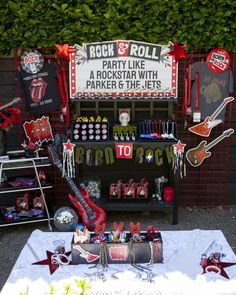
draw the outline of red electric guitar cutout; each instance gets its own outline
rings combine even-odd
[[[91,263],[97,260],[97,258],[98,260],[100,256],[95,254],[89,253],[91,252],[86,251],[80,246],[76,244],[77,245],[73,245],[73,248],[78,250],[81,254],[80,255],[82,258],[87,259],[85,260],[89,263]]]
[[[78,189],[78,188],[74,181],[65,174],[64,177],[74,194],[73,196],[69,193],[69,198],[73,205],[75,206],[79,213],[82,219],[82,223],[91,231],[94,230],[96,223],[101,224],[105,224],[106,222],[106,213],[102,208],[97,205],[91,200],[89,198],[89,194],[86,190],[82,189]],[[62,174],[63,170],[63,167],[60,159],[55,149],[52,145],[48,145],[48,152],[49,150],[50,157],[54,165],[56,165],[59,169]]]
[[[208,137],[210,135],[211,131],[212,128],[216,126],[222,122],[223,121],[219,119],[217,120],[215,119],[225,106],[230,102],[234,100],[234,97],[229,97],[225,98],[221,105],[217,108],[211,116],[206,117],[204,121],[200,123],[189,128],[188,130],[191,132],[204,137]]]
[[[207,143],[205,140],[200,142],[200,144],[195,148],[193,148],[187,151],[186,156],[186,158],[191,165],[195,167],[200,166],[203,161],[206,158],[210,157],[211,153],[211,152],[207,151],[210,149],[225,138],[228,137],[234,133],[234,129],[230,128],[230,129],[225,130],[221,135],[208,144]]]

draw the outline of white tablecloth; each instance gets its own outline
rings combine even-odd
[[[135,268],[128,265],[109,265],[108,270],[104,274],[105,281],[87,275],[97,272],[96,268],[89,269],[87,265],[73,265],[61,266],[50,276],[48,265],[31,265],[35,261],[46,259],[46,250],[53,251],[54,248],[53,243],[56,239],[64,239],[66,242],[66,251],[70,251],[71,245],[72,233],[50,232],[43,232],[39,230],[33,231],[15,264],[6,283],[1,291],[1,295],[28,294],[26,295],[48,294],[51,287],[56,292],[51,294],[65,294],[65,286],[70,284],[73,290],[79,290],[75,282],[75,278],[78,280],[87,276],[87,282],[92,286],[88,294],[95,295],[125,294],[129,295],[150,294],[160,295],[171,294],[191,295],[198,294],[225,294],[236,295],[236,265],[224,268],[230,278],[229,280],[218,274],[210,272],[205,274],[201,274],[202,270],[199,265],[202,253],[211,245],[210,251],[220,246],[221,250],[226,256],[221,261],[232,262],[236,262],[236,257],[221,231],[217,230],[196,230],[190,231],[162,231],[164,255],[164,264],[156,264],[151,267],[152,271],[155,275],[152,283],[145,281],[147,273],[143,272],[137,273]],[[117,280],[110,276],[119,270],[122,271],[115,274]],[[137,278],[138,275],[143,277]]]

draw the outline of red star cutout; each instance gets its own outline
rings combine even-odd
[[[55,253],[49,252],[51,251],[46,251],[47,257],[48,258],[37,262],[31,263],[34,265],[47,265],[49,266],[50,274],[52,274],[56,271],[59,266],[60,265],[56,263],[52,263],[51,260],[51,256]],[[68,256],[71,254],[71,251],[67,252],[66,251],[65,255]],[[71,260],[69,264],[72,264]]]
[[[75,144],[72,144],[69,139],[68,139],[66,143],[63,143],[64,149],[65,151],[69,151],[68,150],[72,152],[73,152],[73,151]]]
[[[208,273],[209,271],[216,272],[217,272],[216,269],[213,268],[216,267],[220,269],[220,271],[219,275],[220,275],[228,279],[229,279],[229,277],[227,273],[225,272],[224,268],[234,265],[236,265],[236,263],[225,262],[221,262],[221,261],[215,263],[209,258],[207,259],[207,263],[204,267],[203,265],[203,273],[206,273],[207,272],[206,269],[208,266]],[[211,270],[210,266],[213,266]]]
[[[181,142],[182,141],[178,140],[177,144],[173,144],[174,149],[175,149],[177,154],[180,153],[184,153],[184,151],[186,144],[181,143]]]
[[[57,58],[63,57],[67,59],[68,60],[70,60],[70,53],[72,53],[76,51],[77,50],[73,48],[69,48],[69,44],[65,44],[61,45],[59,44],[55,44],[55,47],[60,51],[57,54]]]
[[[178,45],[178,44],[175,40],[173,43],[174,45],[174,49],[167,54],[170,55],[171,55],[175,57],[176,62],[178,62],[180,58],[186,58],[187,56],[185,48],[186,48],[187,44],[180,46],[182,45]]]

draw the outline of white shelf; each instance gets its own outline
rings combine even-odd
[[[34,158],[24,158],[4,160],[0,160],[0,179],[2,176],[2,171],[7,170],[11,170],[26,169],[30,168],[34,169],[36,178],[38,182],[37,184],[38,186],[31,187],[13,188],[0,187],[0,193],[1,195],[6,194],[11,194],[17,192],[24,192],[29,191],[40,190],[43,200],[47,217],[48,218],[45,218],[21,220],[14,222],[8,222],[0,224],[0,228],[2,226],[7,226],[25,223],[30,223],[42,221],[48,221],[48,225],[50,232],[52,229],[50,222],[51,218],[48,210],[43,190],[45,189],[49,189],[53,187],[53,185],[49,184],[42,185],[40,180],[39,175],[37,168],[51,166],[51,164],[48,157],[36,157]]]
[[[36,168],[51,166],[51,164],[48,157],[37,157],[35,158],[26,158],[14,159],[4,160],[0,160],[0,164],[2,165],[2,171],[9,170],[21,169],[34,168],[33,161],[35,164]],[[48,160],[48,162],[45,161],[46,160]],[[44,160],[45,162],[44,164]]]
[[[32,160],[35,162],[39,160],[41,161],[42,160],[50,159],[47,157],[36,157],[34,158],[28,158],[12,159],[0,161],[0,163],[13,163],[26,162],[30,162],[28,161],[32,162]]]
[[[1,191],[1,185],[0,187],[0,194],[12,193],[26,191],[40,190],[41,188],[39,187],[33,187],[25,188],[27,187],[16,189],[6,189]],[[49,185],[47,186],[42,186],[42,190],[43,189],[49,189],[53,187],[53,185]]]
[[[26,220],[21,220],[9,222],[9,221],[1,223],[0,222],[0,227],[5,227],[15,225],[26,224],[39,222],[43,222],[48,221],[48,218],[45,217],[46,218],[42,218],[34,219],[30,220],[30,218]],[[51,220],[53,220],[53,218],[49,218]]]
[[[22,169],[34,168],[34,167],[33,165],[29,165],[19,166],[16,165],[13,167],[14,166],[10,167],[5,167],[2,169],[3,171],[7,170]],[[51,166],[51,163],[46,163],[48,164],[36,164],[36,168]]]

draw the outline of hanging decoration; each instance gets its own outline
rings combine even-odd
[[[43,116],[39,119],[35,120],[31,120],[30,122],[26,121],[23,125],[24,130],[27,137],[29,141],[29,143],[37,144],[39,147],[44,141],[48,142],[49,140],[53,140],[53,136],[51,126],[49,121],[49,117],[45,116]]]
[[[97,149],[95,152],[95,166],[102,166],[104,162],[104,153],[103,149]]]
[[[176,174],[177,170],[179,173],[181,178],[183,178],[183,176],[186,176],[186,170],[184,160],[184,151],[186,144],[182,143],[179,139],[176,145],[175,143],[173,146],[173,149],[175,157],[175,161],[173,161],[173,166],[174,174]]]
[[[67,69],[67,64],[63,60],[59,60],[57,61],[58,69],[58,85],[60,93],[61,99],[61,108],[60,121],[63,122],[65,121],[66,124],[69,128],[70,123],[69,112],[69,101],[67,81],[66,73]]]
[[[233,101],[234,99],[234,97],[228,97],[223,100],[223,101],[214,112],[211,116],[207,116],[204,121],[189,128],[188,130],[191,132],[196,134],[200,136],[207,137],[210,135],[212,128],[216,126],[221,123],[222,123],[222,120],[220,119],[216,119],[216,118],[222,110],[228,103]]]
[[[20,77],[18,86],[25,92],[27,112],[37,114],[44,114],[54,112],[58,110],[61,110],[60,119],[62,122],[66,122],[67,126],[69,126],[69,115],[68,92],[66,73],[66,69],[67,65],[62,58],[55,60],[55,55],[45,54],[43,49],[25,50],[21,48],[14,49],[15,64]]]
[[[0,129],[4,129],[5,130],[15,123],[18,123],[20,120],[20,109],[11,107],[13,105],[19,102],[21,99],[22,98],[19,97],[15,98],[11,101],[8,103],[4,104],[0,103]]]
[[[209,70],[216,73],[220,73],[224,72],[229,69],[230,65],[230,56],[228,52],[224,49],[220,48],[215,48],[217,49],[214,49],[208,54],[206,62]]]
[[[62,177],[64,177],[65,173],[66,173],[69,178],[74,178],[75,176],[75,167],[74,154],[74,150],[75,144],[71,143],[69,139],[68,139],[66,143],[63,143],[63,172]]]
[[[203,60],[193,63],[189,69],[188,82],[188,97],[191,104],[191,113],[194,122],[199,122],[202,120],[204,120],[212,115],[218,107],[220,107],[224,99],[230,96],[233,92],[233,75],[232,70],[228,69],[220,73],[210,70],[208,64]],[[225,114],[226,108],[222,108],[220,112],[217,116],[217,119],[221,119],[223,123],[225,120]]]
[[[133,143],[115,143],[116,151],[116,156],[117,158],[126,159],[132,159],[133,157]]]
[[[125,150],[123,146],[119,148],[118,153],[118,157],[116,156],[115,152],[117,152],[112,146],[107,146],[103,148],[96,149],[86,148],[82,146],[76,146],[75,153],[75,162],[78,164],[85,164],[89,166],[94,166],[111,165],[115,163],[115,158],[117,158],[120,156],[125,156],[120,159],[127,159],[130,154],[131,150],[129,149]],[[170,164],[175,161],[176,157],[173,151],[173,146],[167,146],[163,149],[159,148],[150,149],[152,148],[145,149],[142,145],[136,148],[133,148],[132,155],[130,159],[134,159],[135,163],[140,164],[144,164],[148,165],[153,163],[157,166],[162,166],[166,160]]]
[[[186,69],[184,77],[184,95],[182,105],[182,111],[184,118],[184,129],[186,129],[188,125],[187,115],[188,116],[192,114],[191,103],[192,96],[191,92],[192,80],[192,64],[189,64],[187,68],[186,66]]]
[[[136,149],[135,162],[138,164],[143,164],[144,158],[144,148],[142,147],[137,147]]]
[[[178,62],[180,58],[186,58],[187,56],[186,52],[186,48],[187,44],[183,45],[179,45],[176,41],[173,42],[174,46],[174,47],[172,51],[168,52],[168,55],[174,56],[175,58],[176,63]]]
[[[23,70],[28,73],[31,74],[35,74],[41,71],[42,68],[44,64],[44,58],[40,51],[36,50],[31,50],[33,51],[24,51],[20,59],[20,64]]]
[[[204,160],[205,159],[211,156],[211,152],[209,152],[210,149],[221,141],[225,138],[230,136],[234,133],[234,129],[231,128],[226,130],[223,133],[211,142],[207,144],[207,141],[204,140],[200,142],[198,146],[195,148],[189,149],[186,154],[186,159],[188,160],[189,164],[193,166],[194,167],[200,166]]]
[[[170,42],[166,45],[154,44],[131,40],[114,40],[110,41],[83,44],[82,47],[77,44],[64,49],[59,45],[59,56],[65,55],[67,59],[70,57],[69,71],[70,81],[70,95],[71,99],[107,100],[120,99],[125,100],[148,99],[153,101],[162,99],[171,100],[176,98],[178,93],[177,89],[178,73],[176,65],[175,57],[167,53],[172,52],[177,55],[176,60],[184,55],[182,47],[177,47],[177,42],[175,46]],[[68,50],[75,50],[72,54],[67,53]]]
[[[95,160],[94,162],[95,158],[95,150],[89,148],[86,153],[86,165],[89,166],[95,166]]]
[[[163,150],[158,148],[157,148],[154,153],[154,157],[155,163],[158,167],[159,166],[163,165]],[[168,153],[168,148],[166,148],[166,154],[168,159],[168,163],[171,163],[171,161],[168,157],[169,151]],[[173,153],[173,150],[172,151]],[[174,154],[173,155],[174,157]]]
[[[107,146],[104,150],[105,158],[105,162],[107,165],[112,164],[114,164],[114,160],[115,162],[114,157],[113,148],[108,146],[108,148]]]
[[[192,114],[193,116],[193,122],[201,122],[201,111],[199,107],[200,91],[200,75],[199,71],[196,71],[195,86],[196,84],[195,91],[195,109]]]
[[[57,58],[61,58],[61,57],[66,59],[70,61],[70,54],[76,51],[76,49],[69,47],[69,44],[62,44],[64,45],[59,44],[55,44],[55,47],[58,49]]]
[[[58,81],[58,76],[57,65],[55,61],[50,59],[45,59],[42,54],[39,50],[34,50],[30,51],[25,51],[21,54],[19,63],[16,59],[20,58],[16,55],[15,59],[17,62],[17,68],[19,75],[19,85],[24,93],[25,94],[27,111],[31,113],[38,114],[43,114],[50,113],[56,111],[60,108],[60,97]]]
[[[153,151],[154,150],[148,149],[145,151],[145,162],[148,163],[152,163],[154,158]]]

